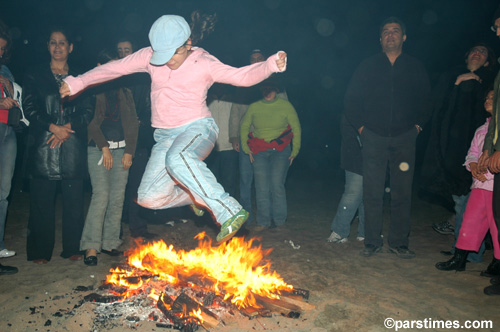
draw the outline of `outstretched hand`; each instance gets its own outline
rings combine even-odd
[[[69,87],[66,82],[63,81],[59,90],[59,92],[61,96],[61,98],[66,98],[64,97],[70,96],[71,92]]]
[[[284,52],[279,52],[278,54],[278,58],[276,61],[276,63],[280,72],[284,71],[286,67],[287,58],[287,54]]]

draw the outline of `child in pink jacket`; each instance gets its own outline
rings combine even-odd
[[[226,241],[232,237],[248,218],[248,214],[235,199],[230,196],[216,180],[203,161],[213,149],[218,133],[218,128],[206,104],[207,91],[214,82],[243,86],[249,86],[257,84],[275,72],[280,72],[286,70],[286,53],[280,51],[263,62],[240,68],[235,68],[224,64],[204,50],[193,46],[194,36],[207,33],[197,27],[213,27],[212,16],[204,16],[198,21],[193,22],[193,33],[184,18],[174,15],[163,15],[153,25],[149,33],[151,47],[144,48],[120,60],[105,64],[75,78],[70,76],[65,79],[66,84],[61,87],[61,96],[75,95],[87,87],[137,72],[148,72],[151,77],[152,126],[156,128],[154,136],[156,142],[138,191],[138,203],[146,208],[159,209],[189,205],[200,216],[204,212],[195,206],[208,207],[222,228],[217,237],[218,242]]]
[[[493,195],[493,186],[494,176],[488,171],[483,174],[478,167],[478,161],[483,149],[484,139],[488,131],[488,126],[491,118],[488,118],[485,124],[478,128],[476,131],[464,164],[471,173],[473,177],[473,182],[469,199],[463,216],[463,220],[455,247],[455,252],[453,257],[449,261],[437,263],[436,268],[443,270],[452,270],[461,271],[465,270],[468,252],[473,251],[477,252],[489,229],[493,241],[494,251],[494,256],[493,260],[486,270],[481,273],[481,275],[488,276],[493,276],[500,273],[500,249],[498,239],[498,232],[493,215],[492,201]],[[494,92],[492,89],[487,95],[484,106],[487,112],[491,114],[493,107],[493,98]]]

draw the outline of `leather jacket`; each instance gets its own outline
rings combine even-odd
[[[87,127],[93,116],[93,98],[87,97],[83,94],[75,98],[65,99],[61,106],[61,99],[59,93],[59,87],[48,63],[28,70],[24,79],[23,94],[23,106],[25,114],[30,122],[28,142],[28,169],[30,178],[38,178],[51,180],[74,179],[81,179],[87,176]],[[71,123],[71,129],[75,131],[61,146],[51,149],[47,142],[52,135],[49,130],[50,124],[62,125]],[[69,75],[79,74],[70,69]]]

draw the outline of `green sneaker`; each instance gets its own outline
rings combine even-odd
[[[196,216],[201,217],[203,216],[205,212],[204,210],[199,208],[194,204],[190,204],[189,206],[192,211]]]
[[[246,210],[242,209],[239,212],[222,224],[220,233],[217,235],[216,239],[218,243],[226,241],[232,238],[241,227],[245,223],[249,216],[249,214]]]

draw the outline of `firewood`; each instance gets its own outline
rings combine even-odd
[[[248,307],[246,308],[241,308],[240,311],[243,315],[250,318],[251,319],[259,315],[259,310],[252,307]]]
[[[219,323],[218,316],[206,308],[200,303],[183,292],[182,294],[178,296],[172,305],[172,311],[177,312],[181,312],[186,314],[190,312],[200,310],[203,321],[201,325],[207,329],[216,327]]]
[[[308,310],[312,310],[316,308],[315,306],[309,303],[303,301],[294,297],[286,296],[280,296],[281,300],[295,305],[301,308],[301,310],[307,311]]]
[[[300,307],[294,304],[284,301],[281,299],[272,299],[255,294],[254,295],[255,299],[266,308],[274,312],[281,313],[287,315],[291,312],[299,312],[299,314],[302,310]]]

